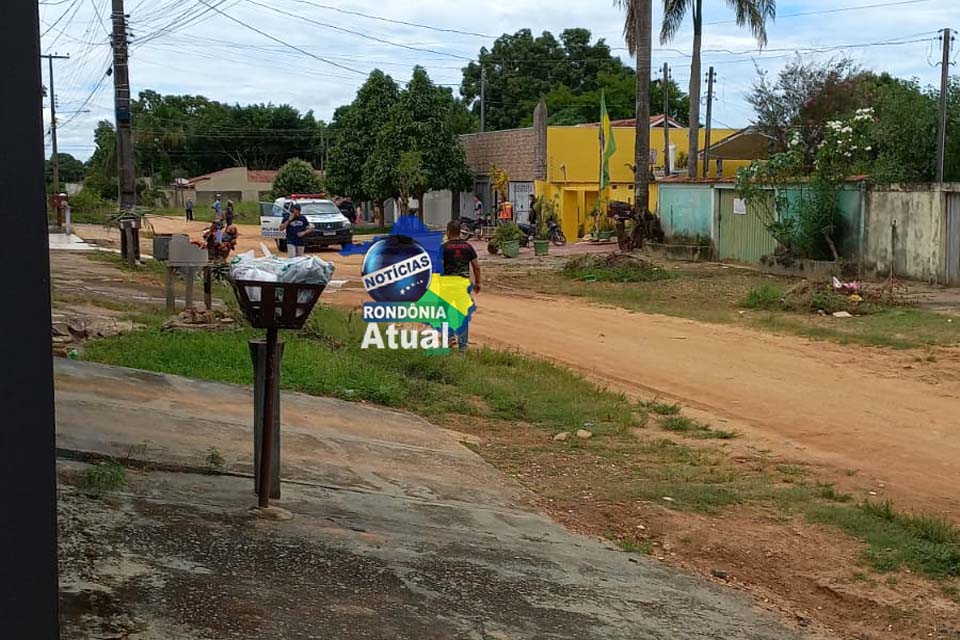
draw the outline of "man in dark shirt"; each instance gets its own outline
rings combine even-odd
[[[447,224],[447,241],[442,246],[443,274],[449,276],[457,276],[469,279],[471,268],[473,273],[473,293],[479,293],[481,289],[481,277],[477,254],[471,244],[465,240],[461,239],[461,223],[455,219]],[[460,329],[456,332],[458,348],[462,352],[466,351],[468,343],[468,320],[465,320]]]
[[[305,237],[310,233],[312,226],[306,218],[301,213],[301,206],[298,204],[292,204],[290,217],[280,225],[280,229],[286,231],[286,237],[288,256],[291,258],[305,255]]]

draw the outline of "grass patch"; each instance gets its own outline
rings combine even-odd
[[[878,502],[866,502],[855,506],[817,505],[808,510],[807,518],[812,522],[837,526],[867,543],[866,559],[877,572],[887,572],[906,567],[933,578],[960,577],[960,529],[950,522],[937,516],[908,514],[896,511],[890,501]]]
[[[660,401],[655,398],[654,400],[641,402],[640,406],[644,409],[660,416],[672,416],[680,414],[681,408],[678,403],[668,403]]]
[[[127,483],[125,468],[118,462],[114,460],[107,460],[91,466],[84,470],[80,477],[78,487],[86,494],[91,497],[99,497],[119,490],[125,487]]]
[[[208,468],[214,471],[221,471],[225,466],[225,460],[221,452],[216,447],[211,447],[208,452],[205,458],[205,463]]]
[[[144,259],[142,263],[133,269],[130,268],[128,264],[119,253],[107,251],[90,251],[82,254],[92,261],[104,263],[114,266],[127,273],[144,273],[164,277],[166,273],[166,266],[163,262],[153,259]],[[202,289],[199,294],[202,296]]]
[[[579,280],[624,283],[647,282],[671,278],[670,273],[651,263],[629,255],[617,253],[608,254],[585,254],[570,258],[564,264],[561,270],[563,276],[570,279]]]
[[[653,541],[649,539],[641,540],[637,540],[629,538],[612,538],[613,542],[623,551],[629,553],[634,553],[646,555],[651,555],[653,551]]]
[[[701,439],[732,439],[736,437],[736,433],[728,431],[714,429],[708,425],[687,417],[676,415],[672,415],[662,419],[659,424],[664,430],[680,433],[689,437]]]
[[[595,435],[621,433],[640,424],[641,413],[624,395],[601,389],[574,372],[518,353],[485,349],[473,350],[464,357],[443,357],[416,351],[360,350],[364,325],[350,312],[321,306],[314,313],[304,331],[287,334],[282,385],[288,389],[405,409],[439,420],[451,414],[510,421],[524,421],[552,432],[581,430],[587,422]],[[166,332],[155,328],[88,343],[84,357],[100,362],[226,382],[249,384],[253,375],[246,341],[257,334],[247,329],[216,332]]]
[[[780,308],[782,304],[783,293],[779,288],[767,283],[751,288],[742,301],[741,306],[751,309],[758,309],[771,310]]]

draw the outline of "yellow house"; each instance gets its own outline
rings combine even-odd
[[[562,229],[568,238],[578,238],[590,232],[593,221],[590,215],[597,203],[599,196],[600,154],[598,138],[598,125],[548,126],[546,133],[546,174],[544,180],[536,180],[535,193],[558,201]],[[612,124],[617,150],[610,161],[611,185],[608,194],[609,199],[634,203],[634,177],[635,129],[632,121],[617,121]],[[664,171],[665,160],[673,173],[686,171],[686,152],[688,148],[689,130],[674,122],[669,123],[669,155],[664,154],[663,116],[651,117],[650,163],[657,179],[669,174]],[[709,177],[718,177],[720,168],[723,176],[733,176],[739,167],[748,165],[748,160],[727,161],[719,163],[711,161],[708,173]],[[712,129],[711,146],[737,132],[732,129]],[[649,207],[654,211],[657,203],[657,186],[655,182],[650,184]],[[702,151],[705,141],[705,130],[700,128],[699,146]],[[698,175],[702,175],[702,155],[698,161]]]

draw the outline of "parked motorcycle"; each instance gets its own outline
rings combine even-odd
[[[484,227],[492,226],[488,215],[482,215],[478,218],[473,218],[466,216],[460,216],[461,228],[461,236],[465,239],[469,240],[475,237],[482,240],[484,235],[483,231]]]

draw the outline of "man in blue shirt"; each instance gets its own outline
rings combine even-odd
[[[221,198],[220,194],[216,194],[216,198],[211,207],[214,209],[214,220],[218,222],[222,220],[223,215]]]
[[[286,231],[286,239],[288,255],[291,258],[305,255],[305,237],[312,231],[312,226],[306,218],[301,213],[301,206],[298,204],[292,204],[290,217],[280,225],[280,229]]]

